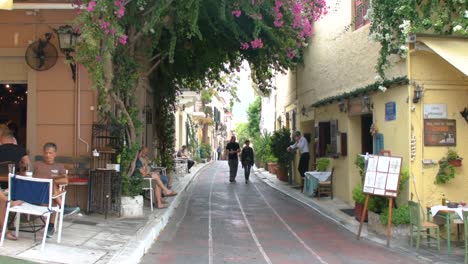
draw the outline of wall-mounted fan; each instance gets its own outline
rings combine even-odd
[[[26,51],[25,58],[27,64],[33,69],[39,71],[43,71],[47,70],[51,68],[55,65],[57,61],[58,53],[56,47],[52,44],[49,41],[52,36],[50,33],[45,33],[45,39],[38,38],[40,39],[34,42],[29,45]]]

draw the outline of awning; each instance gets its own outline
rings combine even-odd
[[[468,76],[468,39],[456,38],[448,38],[426,37],[418,37],[416,40],[422,42],[445,60],[463,73]]]

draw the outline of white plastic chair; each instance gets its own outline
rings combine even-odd
[[[8,219],[10,212],[16,212],[16,236],[19,236],[20,217],[22,213],[30,215],[42,216],[46,217],[46,221],[42,240],[41,251],[44,249],[47,232],[47,228],[50,222],[50,218],[53,213],[56,213],[56,224],[59,217],[57,243],[60,243],[62,230],[63,218],[63,206],[53,205],[53,199],[60,197],[62,197],[62,203],[65,204],[66,191],[65,191],[55,196],[53,194],[53,179],[44,179],[21,176],[9,174],[9,187],[8,200],[6,206],[6,214],[5,219]],[[8,221],[4,221],[0,243],[2,247],[6,234]],[[11,207],[11,200],[19,200],[23,201],[23,204]]]
[[[150,196],[150,201],[151,211],[153,211],[154,189],[153,185],[152,187],[152,182],[153,182],[151,177],[144,177],[143,180],[148,180],[149,184],[147,185],[150,187],[142,187],[142,190],[147,191],[145,190],[149,190]]]

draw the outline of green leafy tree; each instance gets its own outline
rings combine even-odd
[[[249,139],[248,123],[240,123],[236,126],[235,130],[237,137],[238,142],[245,142],[246,139]]]
[[[248,134],[250,138],[256,138],[260,136],[260,129],[261,109],[261,97],[256,97],[253,103],[250,104],[248,110],[247,109],[248,125]]]
[[[171,95],[169,99],[162,100],[164,109],[174,109],[175,100],[173,98],[179,89],[201,90],[208,84],[215,86],[223,83],[222,79],[225,75],[239,70],[243,60],[248,62],[252,71],[252,79],[260,90],[267,90],[272,87],[271,79],[274,71],[283,71],[288,68],[293,67],[302,59],[303,48],[312,32],[312,23],[326,13],[326,0],[300,0],[294,1],[256,0],[248,1],[226,0],[221,1],[201,0],[180,1],[168,0],[141,1],[105,0],[85,0],[77,3],[78,16],[75,29],[81,33],[81,39],[77,52],[77,59],[87,69],[99,94],[99,112],[113,119],[125,124],[129,148],[137,143],[142,117],[137,101],[130,98],[142,91],[153,90],[153,94],[168,90]],[[125,65],[133,67],[131,78],[126,74],[120,74],[118,68],[122,62],[116,60],[125,61]],[[171,138],[163,138],[169,134],[158,129],[155,136],[166,143]],[[156,122],[162,120],[166,114],[157,112],[162,109],[155,106]],[[130,176],[133,172],[136,158],[136,154],[126,174]],[[169,151],[169,146],[159,143],[164,151]]]

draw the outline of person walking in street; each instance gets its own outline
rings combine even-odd
[[[290,152],[292,152],[298,149],[301,155],[299,161],[298,170],[302,178],[301,183],[301,187],[302,185],[303,187],[304,183],[305,172],[308,171],[309,167],[309,161],[310,157],[309,152],[309,144],[306,138],[302,136],[300,131],[296,131],[294,134],[295,144],[291,145],[286,149]]]
[[[217,149],[217,156],[218,154],[217,159],[217,160],[221,160],[222,148],[220,144]]]
[[[251,169],[254,163],[254,154],[253,150],[250,146],[250,142],[251,141],[247,140],[245,141],[245,145],[242,150],[241,155],[241,160],[242,166],[244,169],[245,181],[246,185],[249,181],[249,177]]]
[[[240,151],[240,147],[238,143],[236,141],[236,137],[232,135],[230,142],[227,144],[226,149],[228,152],[228,163],[230,170],[230,182],[232,183],[236,182],[235,180],[238,168],[238,163],[239,163],[238,159],[238,155]]]

